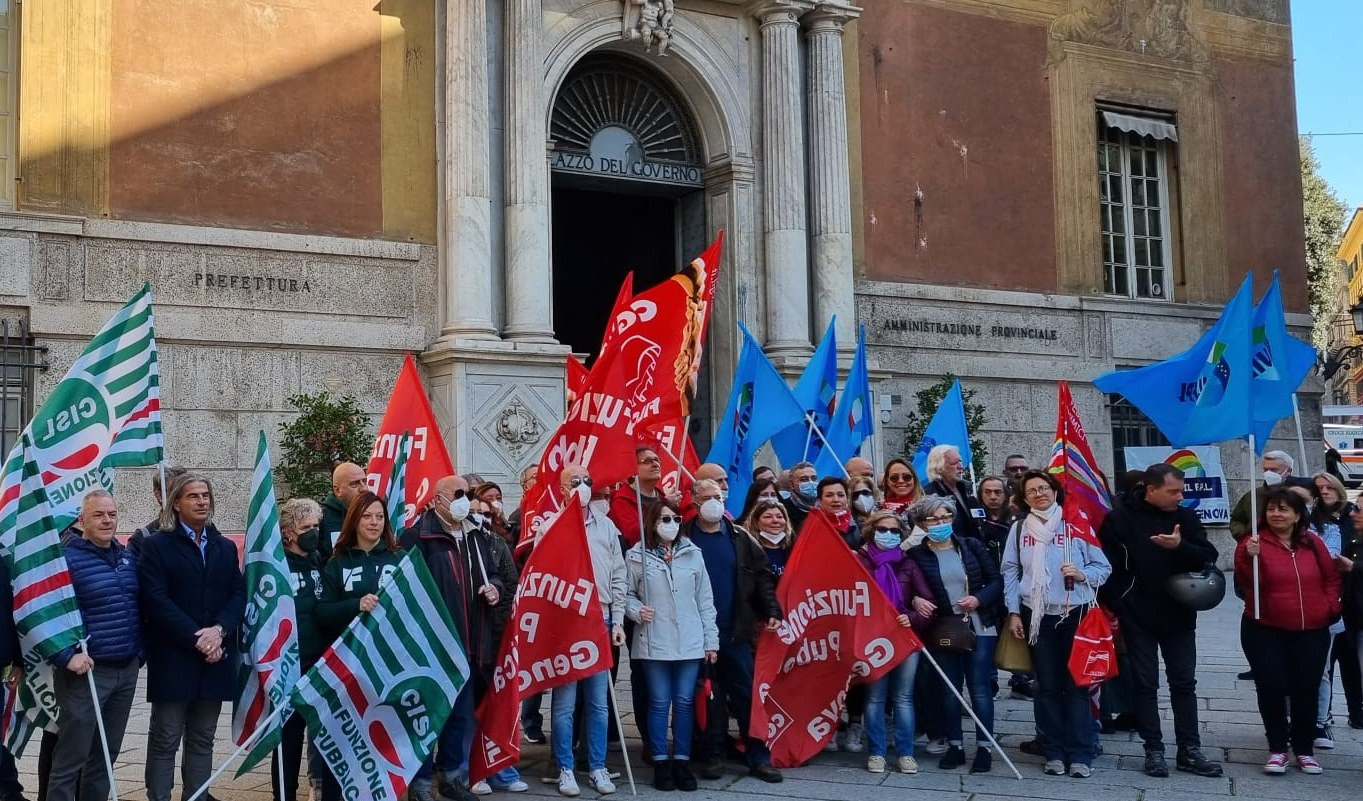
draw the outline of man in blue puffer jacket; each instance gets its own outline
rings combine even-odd
[[[118,512],[114,498],[107,491],[95,490],[84,496],[79,519],[82,536],[64,542],[65,556],[88,638],[80,645],[65,649],[52,659],[55,668],[54,681],[61,723],[53,758],[47,800],[72,801],[77,797],[100,800],[109,797],[109,781],[95,719],[95,703],[99,705],[108,738],[110,759],[117,759],[135,693],[142,654],[137,567],[131,553],[115,539]],[[97,696],[91,695],[91,672]]]

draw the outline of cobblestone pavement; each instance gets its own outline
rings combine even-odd
[[[1176,772],[1168,779],[1149,778],[1140,771],[1143,753],[1140,741],[1131,733],[1102,736],[1105,755],[1096,759],[1092,778],[1043,777],[1040,758],[1019,754],[1016,744],[1032,735],[1031,703],[1007,697],[1007,690],[997,705],[997,735],[1024,776],[1019,782],[997,758],[991,775],[969,775],[966,768],[943,772],[919,749],[921,768],[919,775],[871,774],[864,770],[864,754],[822,754],[806,767],[784,771],[787,780],[779,785],[763,784],[734,764],[722,780],[701,782],[701,791],[686,796],[691,801],[721,801],[739,796],[780,797],[835,801],[898,801],[907,797],[922,801],[982,801],[1015,798],[1122,801],[1201,801],[1230,798],[1344,799],[1355,796],[1363,782],[1363,732],[1347,728],[1341,692],[1335,694],[1335,750],[1317,752],[1325,774],[1311,777],[1291,769],[1287,775],[1272,777],[1260,772],[1266,749],[1251,684],[1235,678],[1246,666],[1238,641],[1239,601],[1229,596],[1221,607],[1202,616],[1199,632],[1199,703],[1205,753],[1225,762],[1225,777],[1210,780]],[[119,798],[145,800],[142,777],[149,708],[139,703],[128,728],[127,747],[116,764]],[[230,769],[211,792],[222,801],[264,801],[271,797],[267,765],[236,779]],[[548,772],[548,746],[526,745],[520,769],[532,786],[528,795],[558,797],[555,788],[538,780]],[[640,796],[665,797],[647,785],[652,770],[638,763],[639,741],[629,740]],[[18,766],[31,798],[36,788],[36,742]],[[627,732],[633,733],[627,683],[623,674],[617,691],[625,712]],[[225,712],[217,741],[220,759],[228,754],[228,717]],[[1163,706],[1166,737],[1172,740],[1172,721],[1166,702]],[[620,753],[611,753],[610,764],[613,770],[623,770]],[[583,799],[596,796],[582,777]],[[629,795],[628,784],[622,776],[618,795]]]

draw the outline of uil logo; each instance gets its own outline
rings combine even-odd
[[[1261,325],[1253,328],[1252,339],[1254,350],[1252,356],[1252,378],[1273,381],[1280,378],[1276,367],[1271,345],[1267,338],[1265,326]]]
[[[1227,345],[1217,340],[1209,353],[1207,361],[1195,381],[1182,383],[1179,390],[1178,402],[1191,402],[1199,406],[1216,406],[1224,398],[1231,376],[1231,367],[1224,355]]]

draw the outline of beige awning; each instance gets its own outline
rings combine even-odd
[[[1101,112],[1103,120],[1106,125],[1119,130],[1171,141],[1178,142],[1177,129],[1175,125],[1167,121],[1145,117],[1130,115],[1105,110]]]

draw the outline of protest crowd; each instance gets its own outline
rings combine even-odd
[[[1056,442],[1049,454],[1009,454],[998,472],[976,477],[958,383],[942,403],[917,453],[876,464],[856,454],[866,438],[865,348],[863,339],[837,404],[802,402],[836,375],[836,347],[821,348],[793,391],[746,334],[733,396],[706,463],[685,439],[686,378],[629,385],[639,366],[612,356],[638,319],[618,314],[592,369],[570,379],[570,412],[539,461],[520,474],[521,509],[505,509],[502,486],[453,468],[410,360],[379,431],[398,443],[368,465],[337,463],[328,497],[277,500],[262,432],[243,552],[216,527],[214,483],[201,472],[163,465],[151,484],[160,515],[121,542],[117,498],[101,488],[78,495],[62,528],[27,433],[4,468],[2,586],[14,614],[0,615],[0,654],[20,710],[4,727],[10,748],[36,734],[42,799],[105,799],[143,667],[151,714],[145,780],[148,799],[170,801],[178,773],[185,800],[212,785],[214,737],[225,702],[233,704],[233,732],[249,766],[269,759],[276,799],[468,798],[530,789],[516,766],[522,743],[550,745],[559,794],[617,792],[606,755],[625,741],[614,685],[627,657],[642,760],[657,791],[691,791],[735,768],[771,784],[829,750],[863,754],[870,773],[1016,769],[994,736],[994,701],[1002,684],[1034,705],[1035,733],[1019,750],[1044,758],[1044,776],[1089,778],[1102,731],[1135,730],[1145,747],[1144,773],[1207,777],[1223,773],[1202,751],[1197,692],[1196,618],[1225,594],[1214,548],[1196,514],[1183,505],[1184,474],[1166,463],[1108,480],[1098,469],[1067,385],[1060,384]],[[1264,772],[1321,773],[1315,750],[1332,747],[1329,691],[1337,662],[1353,727],[1363,727],[1357,635],[1363,583],[1352,580],[1363,517],[1331,474],[1298,479],[1285,452],[1263,454],[1264,481],[1239,517],[1233,586],[1246,603],[1241,632],[1269,748]],[[675,342],[652,355],[655,365],[698,364],[705,324],[686,316],[705,303],[678,304]],[[688,293],[713,282],[712,251],[661,290]],[[0,800],[22,798],[10,750],[0,764]],[[1160,671],[1166,674],[1175,748],[1169,754],[1159,712]],[[116,437],[106,448],[125,455],[134,449]],[[409,433],[435,430],[417,450]],[[603,414],[618,399],[637,410]]]

